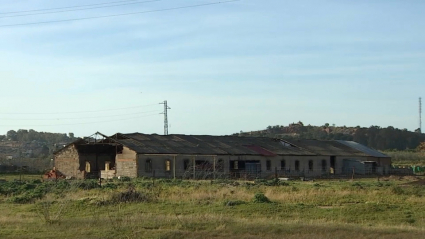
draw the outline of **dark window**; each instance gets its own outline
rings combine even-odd
[[[295,170],[298,171],[300,170],[300,163],[297,159],[295,162]]]
[[[233,169],[238,169],[239,168],[238,165],[238,161],[233,161]]]
[[[322,168],[322,171],[325,172],[326,172],[327,163],[326,160],[322,160],[322,166],[321,164]]]
[[[188,159],[184,159],[184,170],[188,170],[190,165],[190,160]]]
[[[335,166],[336,156],[331,156],[330,159],[330,166],[331,168],[335,168]]]
[[[146,159],[145,164],[145,171],[148,172],[152,172],[152,160],[150,159]]]
[[[269,172],[271,169],[271,162],[272,161],[268,160],[266,162],[266,167]]]
[[[286,161],[285,160],[281,160],[281,170],[286,170]]]
[[[223,159],[219,159],[216,165],[216,171],[220,171],[220,172],[224,171],[224,164]]]
[[[313,171],[313,160],[309,160],[308,164],[309,170],[309,171]]]
[[[330,173],[332,174],[336,173],[335,172],[336,156],[331,156],[330,159]]]

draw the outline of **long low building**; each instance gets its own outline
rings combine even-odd
[[[80,139],[55,152],[55,168],[67,177],[81,179],[85,178],[142,177],[182,178],[214,178],[225,177],[250,179],[254,178],[287,177],[299,176],[304,177],[324,177],[333,175],[362,174],[387,174],[391,166],[391,158],[377,151],[352,141],[296,140],[291,141],[261,137],[214,136],[204,135],[164,135],[133,133],[129,134],[118,133],[109,137],[101,134],[101,139],[90,138]]]

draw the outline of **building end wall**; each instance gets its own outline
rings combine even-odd
[[[79,161],[79,155],[77,150],[74,144],[72,145],[71,145],[67,148],[56,154],[55,155],[55,166],[57,170],[67,177],[73,177],[79,179],[84,179],[85,175],[84,171],[80,171],[79,168],[80,168]]]

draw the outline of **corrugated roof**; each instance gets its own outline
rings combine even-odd
[[[249,145],[245,146],[248,147],[248,148],[253,150],[264,156],[277,156],[276,154],[265,149],[261,147],[254,145]]]
[[[198,135],[150,135],[138,133],[130,134],[119,134],[109,137],[126,146],[140,154],[178,154],[201,155],[264,155],[268,156],[277,155],[316,155],[313,153],[294,146],[285,146],[278,140],[270,138],[254,137],[220,136]]]
[[[364,152],[354,149],[346,145],[342,144],[337,141],[325,140],[292,140],[291,143],[295,145],[311,152],[319,155],[334,156],[368,156]]]
[[[298,156],[312,156],[316,155],[335,156],[357,156],[388,157],[388,156],[365,146],[352,141],[309,140],[295,140],[287,141],[276,139],[261,137],[214,136],[206,135],[165,135],[133,133],[131,134],[121,134],[119,133],[104,140],[110,143],[116,142],[130,148],[140,154],[174,154],[197,155],[251,155],[274,156],[278,155],[283,156],[287,155]],[[77,144],[86,144],[86,140],[80,139],[68,145]],[[56,151],[55,154],[63,150]]]
[[[368,155],[368,156],[377,157],[386,157],[384,158],[390,157],[378,151],[363,145],[353,141],[349,141],[337,140],[337,142],[362,152]]]

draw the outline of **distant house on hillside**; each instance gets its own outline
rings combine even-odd
[[[277,176],[282,177],[300,176],[309,177],[316,177],[333,175],[340,175],[346,173],[345,167],[352,165],[343,162],[366,162],[373,161],[375,169],[372,173],[381,174],[388,174],[391,163],[391,159],[387,156],[354,142],[338,141],[302,140],[287,141],[278,139],[259,137],[216,136],[202,135],[153,135],[139,133],[127,134],[118,133],[109,137],[103,135],[102,140],[80,139],[55,152],[55,168],[68,177],[81,178],[99,177],[106,178],[124,176],[133,177],[198,178],[232,177],[237,178],[267,178]]]

